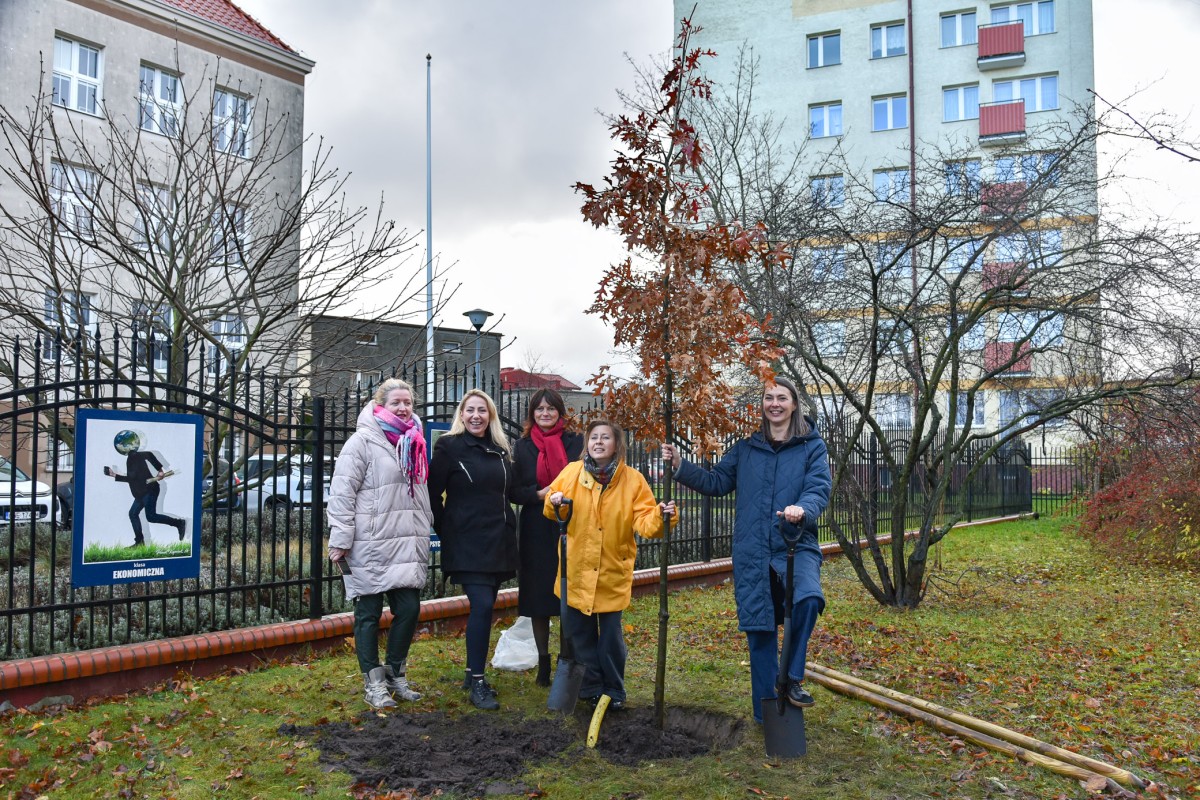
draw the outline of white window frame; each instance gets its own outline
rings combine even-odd
[[[48,327],[60,331],[62,335],[62,344],[69,355],[71,344],[77,336],[85,335],[87,329],[96,323],[95,306],[96,295],[92,293],[70,291],[60,292],[50,289],[46,289],[43,296],[43,320]],[[47,363],[54,363],[60,360],[59,346],[53,333],[48,333],[43,337],[42,360]]]
[[[979,83],[943,88],[943,122],[955,122],[975,119],[979,119]]]
[[[946,266],[951,270],[961,272],[965,270],[976,272],[981,271],[984,259],[981,254],[984,248],[984,241],[976,237],[952,237],[947,239],[947,245]]]
[[[978,33],[977,12],[972,10],[943,14],[940,18],[940,31],[941,47],[946,48],[978,44]],[[951,37],[947,37],[947,25],[948,21],[953,28]]]
[[[882,274],[886,273],[896,278],[907,278],[912,276],[913,252],[906,241],[883,240],[877,243],[877,254],[876,271]]]
[[[846,351],[846,332],[847,326],[845,320],[829,320],[812,323],[812,339],[818,355],[822,358],[833,358],[843,356]]]
[[[952,408],[948,396],[947,401],[947,409],[952,428],[961,429],[967,427],[966,422],[970,393],[966,391],[961,391],[956,395],[957,401]],[[986,424],[986,400],[987,394],[985,390],[977,390],[974,394],[973,411],[970,428],[983,428]]]
[[[810,260],[814,281],[842,280],[845,276],[846,270],[846,249],[844,245],[813,247],[810,252]]]
[[[1025,37],[1055,33],[1056,27],[1054,0],[1035,0],[1035,2],[1016,3],[993,6],[991,10],[991,23],[998,24],[1020,21],[1024,23],[1024,33]],[[1048,25],[1042,14],[1047,8],[1049,13]]]
[[[172,252],[173,236],[171,228],[174,212],[174,201],[171,190],[167,187],[144,183],[137,186],[138,207],[136,211],[137,217],[135,221],[133,244],[139,249],[168,253]]]
[[[911,188],[909,178],[909,170],[905,168],[890,168],[873,171],[874,196],[877,203],[900,203],[909,202],[911,195]]]
[[[811,35],[807,37],[807,45],[806,60],[807,68],[812,69],[841,64],[840,30],[828,33]],[[836,42],[836,56],[831,60],[826,48],[830,42]]]
[[[180,133],[180,122],[183,117],[183,92],[181,75],[143,63],[140,65],[138,111],[139,127],[143,130],[171,137],[178,137]]]
[[[947,318],[947,339],[951,338],[956,332],[958,333],[957,348],[959,352],[971,352],[982,351],[986,343],[986,326],[983,320],[979,320],[966,331],[958,330],[965,324],[964,320],[965,314]],[[950,328],[952,319],[955,324],[955,329]]]
[[[872,131],[878,132],[904,129],[908,127],[908,114],[907,93],[872,97]],[[883,112],[883,126],[880,128],[880,112],[881,108]]]
[[[907,51],[907,34],[904,21],[884,23],[871,26],[870,32],[871,40],[871,59],[877,59],[887,58],[905,55]],[[896,50],[890,44],[893,40],[889,34],[899,28],[899,46]]]
[[[103,78],[103,51],[98,47],[64,36],[56,35],[55,39],[52,84],[52,104],[99,117],[103,104],[102,90]]]
[[[992,166],[996,182],[1003,183],[1022,181],[1032,184],[1044,179],[1046,185],[1053,186],[1058,183],[1058,164],[1060,154],[1052,151],[1046,151],[1016,155],[998,156]]]
[[[208,343],[207,369],[210,374],[221,374],[231,370],[233,360],[237,359],[246,345],[247,337],[245,322],[238,314],[228,313],[213,320],[209,326],[209,333],[231,354],[227,359],[220,348],[216,343]]]
[[[1040,409],[1047,405],[1066,396],[1063,389],[1025,389],[1023,390],[1000,390],[999,395],[999,421],[1002,428],[1014,423],[1018,426],[1023,425],[1026,418],[1040,418]],[[1059,418],[1045,423],[1046,428],[1058,428],[1065,423],[1065,418]]]
[[[1064,317],[1060,314],[1035,311],[1019,311],[1017,312],[1001,312],[997,318],[997,341],[1005,343],[1027,342],[1035,348],[1044,348],[1060,343],[1063,337]]]
[[[840,101],[828,103],[809,105],[809,132],[810,138],[823,138],[841,136],[844,132],[842,105]]]
[[[872,412],[877,424],[883,428],[910,428],[912,424],[912,400],[911,395],[904,393],[882,393],[873,395]]]
[[[226,88],[216,88],[213,97],[213,147],[219,152],[249,158],[251,151],[252,120],[251,97]]]
[[[67,234],[75,238],[90,239],[94,237],[94,198],[98,181],[97,173],[87,168],[52,160],[50,167],[50,198],[52,211]]]
[[[134,337],[133,358],[138,367],[148,367],[161,374],[167,372],[169,365],[169,353],[170,333],[173,323],[174,309],[168,306],[155,306],[148,302],[135,302],[131,313],[134,321]],[[148,359],[146,352],[147,339],[147,331],[150,335],[149,340],[150,351]]]
[[[811,196],[814,204],[819,207],[829,209],[842,207],[845,201],[844,175],[838,174],[836,175],[815,176],[810,181]]]
[[[213,236],[212,249],[209,262],[210,268],[225,269],[244,266],[243,254],[247,246],[247,236],[248,224],[245,206],[229,203],[214,210],[214,217],[212,222]]]
[[[972,159],[952,160],[943,162],[946,190],[947,195],[975,197],[980,192],[982,185],[982,166],[981,159]]]
[[[1059,109],[1058,73],[992,82],[993,102],[1008,102],[1020,99],[1024,101],[1026,113]],[[1052,85],[1053,91],[1048,90]]]

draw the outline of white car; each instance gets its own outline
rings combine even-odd
[[[43,521],[50,517],[53,498],[53,492],[48,485],[39,481],[35,481],[5,458],[0,456],[0,523],[16,522]]]
[[[239,475],[243,482],[243,492],[248,508],[261,510],[268,513],[279,512],[285,513],[310,505],[312,498],[312,462],[310,458],[280,454],[260,454],[247,457]],[[326,464],[325,497],[329,492],[329,481],[332,475],[332,464]]]

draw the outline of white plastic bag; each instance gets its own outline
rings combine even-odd
[[[521,615],[510,628],[502,632],[496,646],[491,665],[498,670],[521,671],[537,667],[539,662],[537,648],[534,640],[530,618]]]

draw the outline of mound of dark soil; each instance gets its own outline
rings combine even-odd
[[[454,791],[477,796],[493,793],[520,793],[529,789],[519,780],[529,766],[551,760],[570,749],[584,747],[590,709],[581,704],[575,717],[525,718],[493,713],[452,716],[440,712],[417,714],[364,715],[359,721],[331,723],[310,727],[284,725],[279,733],[311,739],[319,746],[321,763],[351,773],[356,783],[391,790],[411,789],[419,792]],[[744,721],[699,710],[667,709],[665,731],[655,727],[652,708],[611,712],[605,716],[596,750],[613,764],[634,765],[643,761],[693,757],[737,746],[744,732]]]

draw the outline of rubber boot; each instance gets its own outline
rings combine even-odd
[[[386,675],[384,667],[380,666],[372,669],[369,673],[363,674],[364,684],[364,701],[374,709],[396,708],[397,704],[389,694],[386,681]]]
[[[536,685],[542,687],[549,687],[551,684],[551,654],[539,654],[539,661],[538,670],[536,678]]]
[[[400,663],[399,668],[394,668],[390,665],[384,665],[385,677],[385,682],[388,690],[394,698],[409,701],[416,701],[421,699],[422,695],[410,686],[406,677],[406,661]]]

